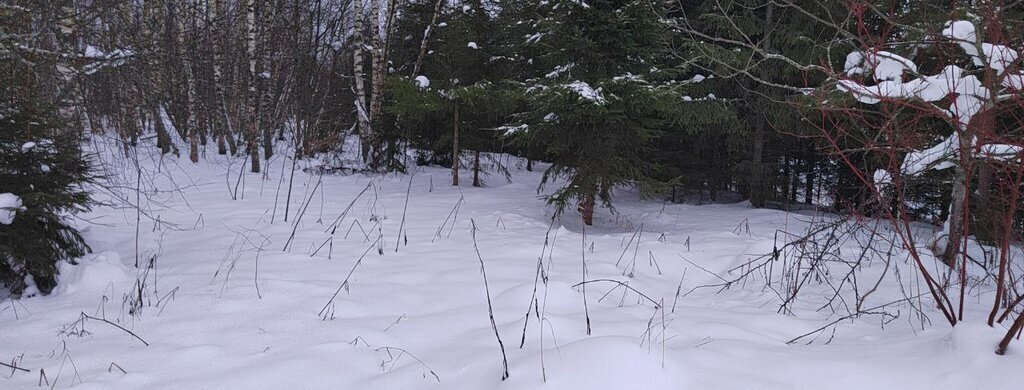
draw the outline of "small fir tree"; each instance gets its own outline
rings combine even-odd
[[[502,58],[499,35],[491,33],[493,19],[479,0],[461,2],[442,10],[440,21],[430,28],[430,34],[418,74],[409,76],[405,74],[419,56],[419,37],[425,33],[433,12],[427,3],[411,3],[408,14],[398,20],[398,30],[404,32],[398,45],[407,47],[398,61],[408,64],[389,81],[389,101],[385,111],[396,125],[389,132],[392,138],[405,138],[419,153],[418,163],[449,165],[453,167],[453,184],[457,184],[461,155],[467,150],[473,153],[473,185],[482,185],[480,178],[480,153],[497,149],[498,133],[495,129],[503,123],[512,106],[506,102],[504,89],[490,81],[506,78],[497,70],[509,68],[497,66]]]
[[[656,177],[661,168],[652,155],[654,140],[688,125],[686,118],[695,112],[681,94],[688,84],[679,82],[686,69],[674,65],[669,50],[670,31],[666,22],[667,3],[654,0],[601,0],[584,3],[570,0],[544,2],[524,15],[524,24],[534,31],[525,35],[519,57],[536,72],[524,83],[530,107],[524,122],[530,128],[519,138],[529,146],[543,148],[541,155],[552,163],[543,176],[541,187],[564,178],[564,184],[547,198],[560,214],[570,205],[578,204],[585,224],[592,224],[596,202],[611,208],[613,188],[624,185],[636,185],[645,190],[656,189]]]
[[[22,206],[3,210],[14,215],[9,224],[0,223],[0,284],[16,295],[22,294],[33,282],[41,293],[48,294],[57,285],[58,263],[65,261],[71,262],[91,250],[82,236],[65,218],[67,214],[89,210],[90,198],[84,186],[93,180],[89,164],[80,147],[80,138],[76,133],[65,128],[53,107],[41,107],[37,102],[44,99],[20,98],[26,93],[7,84],[3,92],[6,101],[0,102],[0,193],[18,197]]]

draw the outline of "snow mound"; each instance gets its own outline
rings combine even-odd
[[[60,272],[58,278],[59,284],[52,294],[56,295],[64,295],[101,292],[111,285],[115,288],[128,287],[134,279],[134,272],[121,261],[121,257],[115,252],[103,252],[98,254],[88,255],[78,260],[78,264],[60,263]]]
[[[649,390],[674,388],[670,384],[679,382],[669,379],[668,368],[673,366],[671,362],[666,362],[663,370],[659,354],[652,350],[649,354],[646,347],[640,347],[638,339],[618,336],[588,338],[547,351],[548,356],[546,360],[548,379],[547,387],[554,389],[644,389]]]
[[[992,348],[1000,339],[1005,333],[996,330],[983,323],[974,323],[965,321],[957,324],[953,329],[944,330],[950,333],[945,340],[948,347],[954,350],[962,351],[979,350],[987,355],[992,353]]]

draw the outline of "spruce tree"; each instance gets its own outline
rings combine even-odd
[[[823,72],[795,67],[780,58],[785,58],[800,64],[820,65],[823,59],[827,59],[831,50],[850,45],[849,38],[815,20],[816,15],[800,10],[847,15],[846,4],[798,0],[782,4],[752,0],[730,0],[718,2],[683,2],[673,17],[673,24],[683,30],[677,45],[689,52],[698,53],[704,58],[698,65],[708,73],[718,75],[714,82],[717,97],[735,101],[731,106],[740,121],[725,150],[735,160],[728,173],[735,177],[736,188],[749,199],[754,207],[765,207],[777,202],[792,203],[802,191],[805,203],[814,199],[815,178],[825,174],[822,170],[836,168],[826,159],[818,158],[814,140],[807,137],[818,134],[817,128],[808,122],[806,116],[798,107],[806,107],[814,103],[800,100],[805,97],[803,88],[812,88],[821,84],[827,76]]]
[[[44,97],[31,95],[33,88],[19,88],[13,83],[0,83],[4,97],[0,104],[0,194],[20,199],[20,207],[9,202],[4,206],[13,206],[2,211],[13,214],[13,219],[0,222],[0,286],[4,286],[14,294],[19,295],[33,282],[41,293],[48,294],[57,284],[58,263],[65,261],[72,262],[90,250],[82,236],[66,219],[67,214],[89,210],[90,199],[84,185],[93,180],[87,158],[83,155],[78,134],[66,128],[53,105]]]
[[[509,104],[504,102],[506,94],[502,88],[491,80],[503,80],[504,75],[497,73],[501,50],[499,35],[491,33],[493,19],[480,0],[470,0],[456,3],[448,9],[444,9],[440,22],[432,26],[419,74],[407,76],[401,73],[410,72],[419,51],[420,40],[432,18],[433,9],[430,2],[414,3],[408,8],[409,13],[398,20],[402,48],[399,60],[406,64],[389,83],[390,97],[386,111],[396,125],[390,132],[394,138],[405,138],[419,153],[418,163],[448,165],[453,167],[453,184],[458,184],[460,158],[467,149],[473,153],[473,185],[482,185],[480,178],[480,153],[494,150],[498,138],[495,129],[505,122],[505,117],[512,111]]]
[[[611,208],[614,187],[634,184],[643,189],[650,189],[657,183],[656,176],[660,168],[655,159],[651,158],[652,141],[686,124],[688,106],[682,98],[681,68],[670,61],[669,50],[670,33],[665,22],[667,3],[653,0],[601,0],[584,3],[570,0],[559,0],[540,4],[535,11],[536,18],[523,22],[535,31],[525,34],[521,57],[536,71],[524,82],[530,107],[524,121],[530,130],[522,132],[522,142],[543,147],[542,156],[552,164],[544,173],[541,187],[555,182],[564,183],[547,198],[560,214],[570,205],[578,204],[585,224],[592,224],[596,202]]]

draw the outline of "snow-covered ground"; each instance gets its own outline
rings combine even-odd
[[[271,160],[267,174],[239,176],[242,160],[212,155],[199,164],[142,156],[138,175],[131,163],[106,156],[107,168],[120,173],[123,186],[98,195],[112,204],[94,209],[80,223],[95,253],[61,269],[60,286],[52,295],[0,301],[0,361],[33,370],[29,374],[0,367],[0,389],[36,388],[40,381],[74,389],[534,389],[715,389],[1015,388],[1024,382],[1024,344],[1014,343],[1006,357],[992,353],[1005,328],[990,329],[981,322],[989,304],[984,287],[976,289],[963,324],[951,330],[925,297],[920,300],[930,326],[906,304],[883,309],[899,317],[863,316],[792,344],[785,343],[847,314],[818,309],[831,290],[827,283],[810,283],[791,313],[778,314],[781,300],[756,277],[723,291],[695,287],[735,276],[727,271],[773,249],[778,230],[800,233],[811,216],[750,208],[744,204],[695,206],[643,201],[624,191],[617,199],[618,216],[602,211],[593,227],[582,228],[574,212],[551,224],[551,210],[536,193],[540,175],[513,167],[511,181],[487,175],[487,188],[450,187],[447,169],[417,168],[414,175],[389,176],[296,174],[290,203],[285,210],[291,161]],[[868,304],[881,304],[920,290],[912,267],[902,258],[895,261],[905,286],[887,278]],[[510,378],[502,382],[502,354],[491,326],[480,259],[484,261],[495,321],[508,358]],[[882,266],[875,264],[861,273],[869,289]],[[547,282],[534,283],[540,255]],[[628,283],[629,289],[607,280],[573,287],[584,280],[606,279]],[[113,199],[134,203],[141,198],[142,213]],[[520,348],[525,316],[529,313],[524,346]],[[136,182],[150,193],[136,196]],[[472,239],[474,223],[479,259]]]

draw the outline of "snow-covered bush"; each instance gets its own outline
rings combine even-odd
[[[971,21],[955,20],[946,23],[938,37],[940,42],[948,42],[960,50],[961,54],[938,59],[941,70],[926,75],[914,61],[894,53],[882,50],[852,52],[846,58],[844,74],[852,79],[839,80],[838,89],[852,94],[859,102],[870,105],[896,101],[915,101],[921,104],[917,109],[947,121],[951,130],[942,140],[927,147],[908,151],[896,172],[878,171],[873,174],[876,187],[888,187],[895,176],[913,178],[931,170],[955,169],[949,215],[936,248],[950,264],[960,252],[960,237],[964,236],[970,171],[975,168],[975,161],[996,160],[1012,163],[1019,160],[1023,147],[1017,144],[1005,143],[995,136],[993,116],[998,115],[997,106],[1001,103],[1019,99],[1024,75],[1017,64],[1019,52],[1005,45],[985,42]],[[966,69],[960,65],[966,63],[970,64]],[[959,61],[964,55],[968,61]]]
[[[998,18],[988,17],[979,21],[951,20],[911,45],[884,44],[848,54],[842,73],[837,72],[837,90],[856,99],[861,107],[840,109],[842,120],[833,120],[833,129],[823,129],[832,142],[849,132],[839,122],[852,120],[865,134],[863,150],[881,160],[882,169],[859,167],[847,160],[853,169],[865,169],[860,178],[872,188],[901,245],[913,259],[939,309],[952,326],[964,321],[964,300],[974,263],[993,278],[996,289],[988,322],[990,326],[1009,318],[1020,301],[1010,303],[1006,292],[1019,288],[1013,276],[1011,248],[1018,245],[1014,237],[1013,224],[1021,205],[1024,147],[1019,131],[1024,125],[1019,112],[1024,105],[1024,79],[1018,51],[1010,44],[996,42],[1005,26]],[[939,170],[945,173],[940,184],[949,197],[941,231],[929,242],[923,242],[906,213],[915,201],[907,194],[910,184]],[[1018,314],[996,352],[1002,355],[1011,339],[1024,327],[1024,315]],[[918,251],[925,246],[950,267],[947,271],[928,267],[933,258]],[[984,258],[967,253],[978,242],[990,245]],[[975,230],[992,235],[986,242],[975,237]],[[837,153],[845,158],[848,152],[841,150]]]

